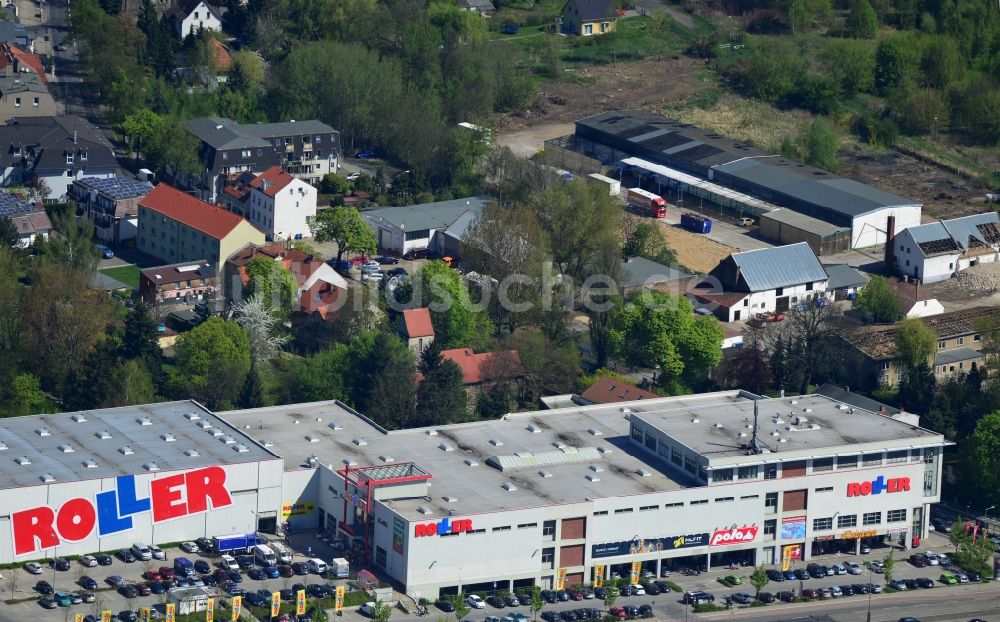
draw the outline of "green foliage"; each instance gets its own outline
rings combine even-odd
[[[392,607],[383,601],[377,601],[371,615],[372,622],[388,622],[389,619],[392,613]]]
[[[160,133],[164,120],[162,116],[147,108],[140,108],[126,116],[122,123],[122,129],[130,148],[136,151],[138,157],[146,146]]]
[[[320,180],[319,192],[323,194],[346,194],[350,192],[350,182],[345,178],[333,173],[329,173]]]
[[[806,163],[821,169],[836,172],[839,166],[836,156],[838,145],[838,139],[827,121],[818,117],[811,125],[805,141],[806,157]]]
[[[238,407],[246,409],[263,407],[265,404],[264,389],[261,377],[256,365],[251,364],[250,369],[244,381],[237,403]]]
[[[939,91],[928,88],[923,89],[909,88],[897,93],[892,108],[902,127],[910,133],[927,133],[940,131],[948,127],[950,118],[950,104]]]
[[[895,322],[901,317],[901,302],[885,278],[880,276],[874,276],[859,291],[853,303],[853,308],[863,313],[871,314],[876,322]]]
[[[887,555],[883,560],[883,578],[886,584],[890,583],[893,578],[895,564],[894,553],[894,549],[891,547]]]
[[[437,425],[464,421],[467,417],[468,397],[465,388],[461,370],[455,362],[441,358],[441,347],[439,341],[435,341],[421,353],[419,370],[423,378],[418,388],[416,397],[417,409],[417,426]]]
[[[876,34],[879,27],[878,18],[869,0],[855,0],[852,5],[851,10],[845,24],[847,32],[851,37],[865,39],[872,39]]]
[[[493,331],[483,310],[474,306],[460,274],[441,261],[429,261],[414,273],[409,281],[398,288],[398,298],[417,307],[429,307],[435,334],[435,342],[440,341],[444,348],[471,347]]]
[[[977,503],[983,505],[1000,505],[1000,410],[984,416],[977,424],[973,433],[962,445],[961,463],[965,480],[971,491],[974,491]]]
[[[609,609],[613,606],[617,600],[620,594],[618,587],[614,585],[610,585],[605,587],[605,596],[604,600],[605,608]]]
[[[158,171],[163,172],[168,171],[173,175],[198,173],[202,168],[197,154],[200,147],[200,141],[186,130],[179,121],[169,117],[160,126],[148,144],[146,153],[148,161]]]
[[[919,318],[907,318],[898,323],[895,333],[895,341],[898,353],[897,357],[901,364],[907,368],[914,369],[921,365],[926,365],[931,356],[936,350],[938,338],[936,333],[931,329]]]
[[[40,413],[46,402],[45,394],[41,391],[40,381],[35,375],[24,373],[15,376],[6,391],[5,399],[9,415],[26,415]]]
[[[460,593],[451,598],[454,609],[454,614],[457,622],[463,622],[470,611],[470,607],[466,601],[463,593]]]
[[[887,94],[893,89],[912,79],[918,65],[920,56],[918,47],[913,38],[901,35],[891,35],[881,40],[876,50],[875,63],[875,84],[880,93]]]
[[[0,216],[0,246],[7,248],[17,245],[20,240],[20,235],[10,216]]]
[[[541,588],[538,586],[533,586],[531,590],[531,603],[530,608],[534,619],[537,619],[537,615],[542,611],[546,603],[541,594]]]
[[[824,41],[820,55],[820,59],[826,72],[840,83],[841,91],[846,98],[852,98],[857,94],[870,92],[874,86],[875,79],[874,75],[875,71],[874,46],[871,42],[846,39],[832,39]]]
[[[377,244],[374,232],[366,223],[357,208],[339,207],[332,207],[319,211],[316,216],[308,218],[308,224],[313,234],[315,241],[319,243],[333,241],[337,243],[337,253],[336,260],[339,262],[345,252],[373,255],[377,249]]]
[[[250,281],[244,293],[244,298],[248,299],[254,296],[259,296],[266,307],[286,316],[298,307],[296,298],[297,284],[295,277],[282,263],[266,256],[255,256],[249,262],[246,269]]]
[[[707,371],[721,360],[723,331],[717,319],[710,316],[694,316],[692,303],[685,298],[655,292],[628,303],[619,314],[610,334],[618,356],[630,365],[645,368],[660,367],[659,383],[666,389],[676,391],[693,387],[703,380]]]
[[[242,387],[250,367],[250,345],[246,334],[235,322],[222,320],[219,316],[211,318],[178,338],[176,346],[175,371],[171,379],[175,394],[193,397],[215,411],[232,405]]]

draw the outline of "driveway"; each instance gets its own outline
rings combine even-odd
[[[643,10],[637,12],[648,14],[658,11],[665,11],[679,24],[689,29],[695,28],[695,23],[692,16],[680,9],[659,0],[636,0],[636,7]]]

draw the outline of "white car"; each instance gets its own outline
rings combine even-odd
[[[374,614],[375,602],[369,601],[360,606],[358,610],[359,614],[370,617]]]
[[[833,575],[843,575],[847,574],[847,570],[844,565],[838,563],[832,565],[830,569],[831,569]]]
[[[881,562],[875,561],[868,561],[868,568],[874,573],[880,574],[884,573],[884,566]]]
[[[30,574],[35,575],[39,575],[43,573],[43,569],[38,563],[30,562],[24,565],[24,570]]]
[[[91,555],[85,555],[79,558],[80,564],[86,567],[94,567],[98,565],[97,559]]]
[[[179,547],[181,550],[187,553],[195,553],[199,552],[199,547],[195,542],[189,541],[185,541],[180,544]]]
[[[632,586],[632,593],[636,595],[645,595],[646,593],[643,584],[637,584]]]
[[[926,551],[925,556],[929,565],[933,566],[940,565],[940,559],[938,555],[932,551]]]
[[[949,565],[951,562],[950,558],[947,554],[941,553],[943,554],[937,554],[940,565],[944,566],[945,565]]]
[[[353,172],[355,173],[351,173],[345,178],[349,181],[354,181],[360,178],[360,173],[358,172]]]
[[[381,271],[376,270],[372,271],[362,271],[362,281],[381,281],[385,275]]]
[[[165,560],[165,553],[158,546],[154,545],[150,545],[148,547],[152,554],[152,558],[156,560]]]
[[[861,566],[857,563],[853,562],[847,562],[843,565],[846,567],[848,574],[853,575],[861,575],[863,571]]]
[[[485,609],[485,604],[483,600],[480,596],[474,594],[470,594],[466,599],[467,604],[472,608],[477,609]]]

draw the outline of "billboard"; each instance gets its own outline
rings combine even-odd
[[[782,518],[781,525],[781,539],[786,540],[803,540],[806,536],[806,516],[798,516],[796,517],[790,517]]]
[[[401,555],[404,553],[404,539],[406,531],[406,522],[398,516],[394,516],[392,547],[395,552]]]
[[[306,502],[286,503],[282,503],[281,518],[286,520],[291,516],[300,516],[311,515],[315,510],[316,504],[312,501],[304,501]]]
[[[642,563],[638,561],[632,562],[631,573],[631,585],[637,585],[640,579],[642,567]]]
[[[604,583],[604,575],[605,565],[598,565],[594,567],[594,572],[593,587],[598,588],[603,587]]]
[[[235,621],[239,619],[241,615],[242,611],[242,596],[238,595],[232,598],[232,602],[231,621]]]
[[[702,546],[706,546],[709,542],[708,532],[649,539],[639,539],[604,543],[592,545],[591,558],[599,558],[675,550]]]
[[[271,617],[277,617],[280,612],[281,597],[280,592],[273,592],[271,598]]]

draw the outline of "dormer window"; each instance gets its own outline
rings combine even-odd
[[[88,154],[86,149],[80,151],[80,160],[83,161],[87,161],[87,156]]]
[[[74,156],[73,152],[69,151],[66,155],[66,161],[67,165],[72,165],[74,162]]]

